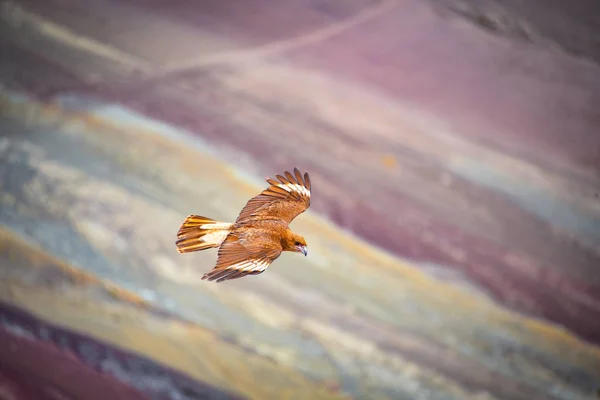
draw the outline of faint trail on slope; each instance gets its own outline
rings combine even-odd
[[[216,64],[237,62],[249,58],[257,58],[283,52],[300,47],[320,42],[350,29],[381,14],[394,8],[398,3],[392,0],[385,0],[373,6],[367,7],[350,18],[321,29],[315,30],[299,36],[290,39],[286,39],[251,48],[243,50],[228,51],[212,55],[197,58],[183,63],[168,65],[157,73],[146,77],[143,81],[158,79],[162,79],[193,70],[199,68]]]
[[[143,71],[148,71],[150,67],[146,61],[123,51],[115,47],[98,41],[92,38],[84,36],[68,28],[35,14],[12,2],[3,2],[0,6],[0,19],[11,25],[18,27],[25,25],[29,28],[35,30],[49,38],[77,49],[86,51],[93,54],[127,66],[131,68]]]

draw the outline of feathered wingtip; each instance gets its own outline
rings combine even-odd
[[[293,176],[289,171],[284,171],[285,178],[281,175],[277,174],[276,176],[279,182],[276,181],[269,177],[265,177],[266,182],[272,185],[287,184],[287,183],[298,184],[304,187],[310,191],[311,189],[311,183],[309,174],[306,171],[303,175],[298,168],[294,166],[293,172],[294,172]]]
[[[267,183],[271,186],[267,190],[281,195],[284,197],[291,195],[299,200],[306,199],[308,200],[308,204],[310,204],[311,188],[311,183],[309,174],[306,171],[303,176],[297,167],[295,167],[293,176],[289,171],[285,171],[283,176],[279,174],[276,174],[277,181],[271,178],[266,178]]]
[[[201,280],[213,281],[219,283],[229,280],[238,279],[250,275],[256,275],[261,273],[265,271],[241,271],[233,269],[213,269],[202,276]]]

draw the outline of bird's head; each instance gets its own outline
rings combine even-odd
[[[306,240],[301,236],[293,233],[287,237],[284,244],[284,249],[293,252],[297,252],[307,255],[307,245]]]

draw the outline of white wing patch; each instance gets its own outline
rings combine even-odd
[[[303,186],[299,184],[290,183],[288,184],[278,184],[277,186],[280,188],[285,190],[290,193],[293,192],[297,192],[309,198],[310,198],[310,191],[306,188]]]
[[[224,222],[213,222],[211,223],[203,224],[199,226],[200,229],[211,230],[223,229],[224,230],[229,229],[231,228],[233,224]]]
[[[226,238],[230,231],[228,230],[215,230],[208,233],[206,234],[201,237],[200,236],[200,241],[203,242],[212,244],[216,245],[220,245]]]
[[[244,260],[229,266],[225,269],[233,269],[246,272],[257,271],[263,271],[270,265],[270,261],[266,259],[261,259],[257,260]]]

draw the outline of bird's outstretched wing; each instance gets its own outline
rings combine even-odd
[[[258,195],[249,200],[238,216],[236,223],[241,222],[250,217],[262,216],[279,218],[289,223],[297,216],[303,212],[310,206],[311,192],[311,183],[308,173],[301,174],[297,168],[294,168],[294,174],[287,171],[284,172],[285,177],[280,175],[276,175],[278,181],[268,178],[266,179],[270,186]]]
[[[243,245],[237,236],[230,234],[219,248],[217,262],[216,266],[202,277],[203,280],[221,282],[227,280],[239,278],[248,275],[255,275],[264,272],[269,265],[281,254],[282,248],[280,243],[270,240],[265,240],[257,242],[252,242],[244,241]]]

